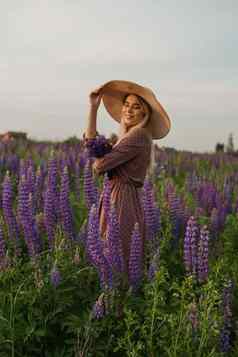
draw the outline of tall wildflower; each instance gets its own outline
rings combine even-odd
[[[112,204],[110,213],[109,217],[108,234],[107,236],[109,252],[108,253],[108,260],[114,272],[117,272],[122,273],[124,270],[124,264],[122,250],[122,244],[120,239],[119,224],[118,220],[115,206]]]
[[[172,233],[174,238],[174,242],[177,246],[179,239],[180,234],[183,226],[183,206],[180,198],[174,193],[170,197],[169,203],[170,217],[172,224]]]
[[[58,199],[57,182],[57,161],[55,157],[54,157],[52,152],[48,165],[49,166],[48,171],[47,183],[46,190],[44,196],[44,222],[48,237],[49,245],[49,249],[53,249],[54,245],[56,228],[59,215]]]
[[[52,192],[52,190],[48,187],[45,193],[44,198],[44,225],[48,236],[49,246],[50,249],[53,249],[54,245],[57,220],[54,203],[54,195]]]
[[[93,204],[90,210],[88,222],[86,247],[87,253],[91,263],[98,269],[100,279],[101,287],[106,289],[107,287],[112,288],[113,281],[112,278],[112,272],[110,268],[109,264],[103,252],[102,245],[100,238],[99,227],[99,223],[98,210],[95,204]]]
[[[104,176],[103,189],[103,206],[106,218],[106,221],[109,222],[110,208],[110,204],[111,188],[109,179],[107,174],[106,172]]]
[[[50,280],[52,285],[56,288],[57,288],[61,281],[61,277],[60,273],[56,264],[55,263],[50,273]]]
[[[34,183],[35,201],[35,207],[37,213],[37,211],[39,212],[43,211],[43,202],[42,193],[44,182],[44,174],[43,169],[39,166],[36,172],[35,185]]]
[[[49,191],[50,189],[51,193],[51,198],[53,201],[54,205],[54,209],[56,218],[58,218],[60,216],[59,207],[59,203],[58,184],[58,166],[57,159],[55,156],[54,152],[52,152],[48,163],[48,168],[47,187]]]
[[[169,211],[169,214],[172,226],[172,232],[173,238],[172,245],[176,247],[178,244],[180,235],[184,232],[185,228],[185,224],[188,217],[188,210],[183,201],[182,198],[177,195],[176,192],[174,185],[170,182],[166,184],[165,195],[166,198]]]
[[[208,248],[209,236],[209,232],[206,225],[201,228],[200,235],[200,236],[198,248],[198,280],[201,282],[203,282],[207,280],[208,276]]]
[[[92,160],[93,159],[89,158],[84,168],[84,195],[86,203],[88,209],[90,209],[93,204],[97,204],[98,200],[98,191],[93,179],[92,172]]]
[[[60,206],[61,220],[64,232],[66,235],[70,240],[74,240],[74,233],[73,222],[72,209],[70,204],[69,195],[69,182],[68,171],[67,166],[65,166],[63,172],[61,176],[60,199]]]
[[[15,215],[13,209],[13,193],[11,181],[9,175],[9,173],[7,172],[4,179],[3,183],[2,202],[3,215],[7,225],[10,239],[16,243],[17,240],[18,242],[19,236],[19,231]]]
[[[139,225],[136,221],[132,234],[130,251],[129,266],[129,283],[132,288],[133,292],[137,290],[141,282],[143,270],[142,252],[143,246],[142,242],[142,238],[139,229]]]
[[[76,195],[78,200],[80,200],[80,177],[81,169],[79,161],[76,161],[75,168],[75,189]]]
[[[40,251],[41,245],[40,238],[38,233],[37,226],[33,212],[32,207],[32,195],[28,191],[28,183],[25,176],[22,176],[19,184],[18,207],[18,212],[20,221],[28,251],[31,258],[34,258],[36,254]]]
[[[199,231],[196,220],[193,216],[191,216],[187,224],[184,241],[184,262],[186,271],[188,275],[191,274],[197,275],[197,248],[199,236]]]
[[[32,202],[33,210],[35,213],[35,182],[36,178],[35,174],[34,167],[33,165],[30,165],[27,170],[27,177],[28,191],[32,196]]]
[[[95,303],[92,310],[92,314],[95,319],[102,319],[100,318],[104,317],[106,311],[105,304],[104,293],[102,293],[98,298]]]
[[[223,316],[223,326],[220,332],[220,351],[224,353],[226,353],[230,351],[231,347],[232,321],[232,301],[233,285],[233,281],[229,280],[226,285],[223,289],[222,303],[221,308]]]
[[[149,179],[145,179],[144,184],[142,190],[142,196],[141,194],[142,201],[142,205],[144,213],[145,224],[146,228],[146,237],[151,257],[155,254],[159,243],[159,240],[155,238],[160,229],[160,223],[161,225],[160,216],[161,218],[160,212],[160,208],[156,206],[155,201],[155,196],[152,183]]]

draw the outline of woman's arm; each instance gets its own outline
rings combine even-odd
[[[88,124],[85,133],[85,138],[90,139],[95,137],[97,133],[96,127],[97,115],[97,109],[91,106],[90,106],[88,118]]]
[[[102,94],[100,91],[101,87],[99,87],[91,92],[89,96],[89,108],[88,123],[85,134],[85,137],[90,139],[95,137],[97,133],[96,127],[97,115],[97,111],[101,101],[102,95]]]
[[[93,164],[93,168],[98,175],[103,174],[107,171],[109,171],[127,162],[132,159],[138,155],[140,155],[141,151],[145,149],[149,144],[148,140],[145,136],[142,129],[139,128],[135,130],[134,129],[133,134],[122,139],[120,143],[113,148],[112,147],[112,151],[101,158],[97,158]]]

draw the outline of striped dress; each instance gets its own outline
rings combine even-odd
[[[139,228],[143,243],[144,250],[145,230],[145,224],[143,211],[141,201],[141,192],[150,158],[152,144],[152,140],[150,136],[144,128],[136,128],[127,136],[121,140],[119,144],[113,147],[111,151],[102,157],[95,160],[94,168],[98,176],[106,172],[110,173],[111,199],[115,206],[117,215],[119,222],[119,229],[121,240],[126,273],[128,273],[131,238],[132,233],[135,223],[139,222]],[[107,224],[103,204],[103,194],[101,194],[99,202],[100,228],[100,232],[103,239],[107,239]]]

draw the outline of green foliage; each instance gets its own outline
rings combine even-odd
[[[161,229],[157,236],[160,246],[160,266],[153,280],[149,282],[145,275],[139,291],[135,294],[130,290],[122,290],[103,291],[107,314],[100,320],[93,318],[92,309],[95,302],[102,292],[97,271],[87,260],[84,247],[78,241],[68,242],[60,227],[57,227],[56,245],[53,251],[44,250],[34,261],[29,259],[25,242],[21,240],[22,256],[18,257],[14,256],[15,251],[1,208],[0,213],[0,222],[7,247],[7,257],[8,265],[0,270],[0,357],[43,357],[111,357],[115,356],[146,357],[221,357],[225,355],[219,352],[219,336],[223,321],[221,309],[222,290],[228,279],[233,279],[234,289],[232,310],[233,316],[234,336],[232,350],[227,356],[238,356],[237,328],[236,323],[238,315],[238,218],[235,212],[227,216],[224,229],[216,238],[211,237],[209,244],[209,275],[207,283],[198,283],[193,276],[186,276],[183,261],[183,233],[179,238],[179,244],[174,249],[171,217],[165,195],[166,184],[171,181],[176,191],[193,213],[197,207],[197,203],[192,192],[188,192],[186,187],[187,169],[190,164],[199,176],[215,182],[219,190],[223,189],[225,177],[238,168],[237,163],[223,160],[222,156],[217,158],[221,169],[211,167],[211,157],[188,156],[187,163],[182,153],[172,153],[167,159],[168,170],[163,172],[155,181],[155,197],[161,213]],[[75,230],[77,234],[87,222],[88,213],[83,192],[83,174],[76,178],[69,170],[70,186],[70,201],[73,212]],[[32,158],[37,166],[45,162],[53,149],[57,150],[58,143],[47,143],[41,153],[33,150],[34,143],[28,142],[14,148],[14,152],[22,158]],[[61,277],[58,287],[53,285],[51,279],[51,270],[56,265]],[[18,177],[10,172],[14,196],[18,195]],[[197,219],[200,225],[210,225],[210,217],[205,214]],[[63,144],[69,147],[80,144],[77,138],[73,137]],[[232,205],[237,199],[238,188],[236,184],[232,193]],[[0,172],[1,184],[7,170],[5,166]],[[47,247],[47,237],[45,233],[41,236],[44,247]],[[97,186],[101,191],[103,181],[101,176],[97,181]],[[12,205],[17,213],[17,198]],[[76,193],[76,185],[79,189],[80,197]],[[7,147],[3,150],[11,152],[11,148]]]

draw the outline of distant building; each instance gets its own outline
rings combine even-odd
[[[5,134],[0,134],[0,141],[4,142],[8,142],[17,140],[27,140],[27,134],[23,132],[7,131],[9,132],[3,133]]]

